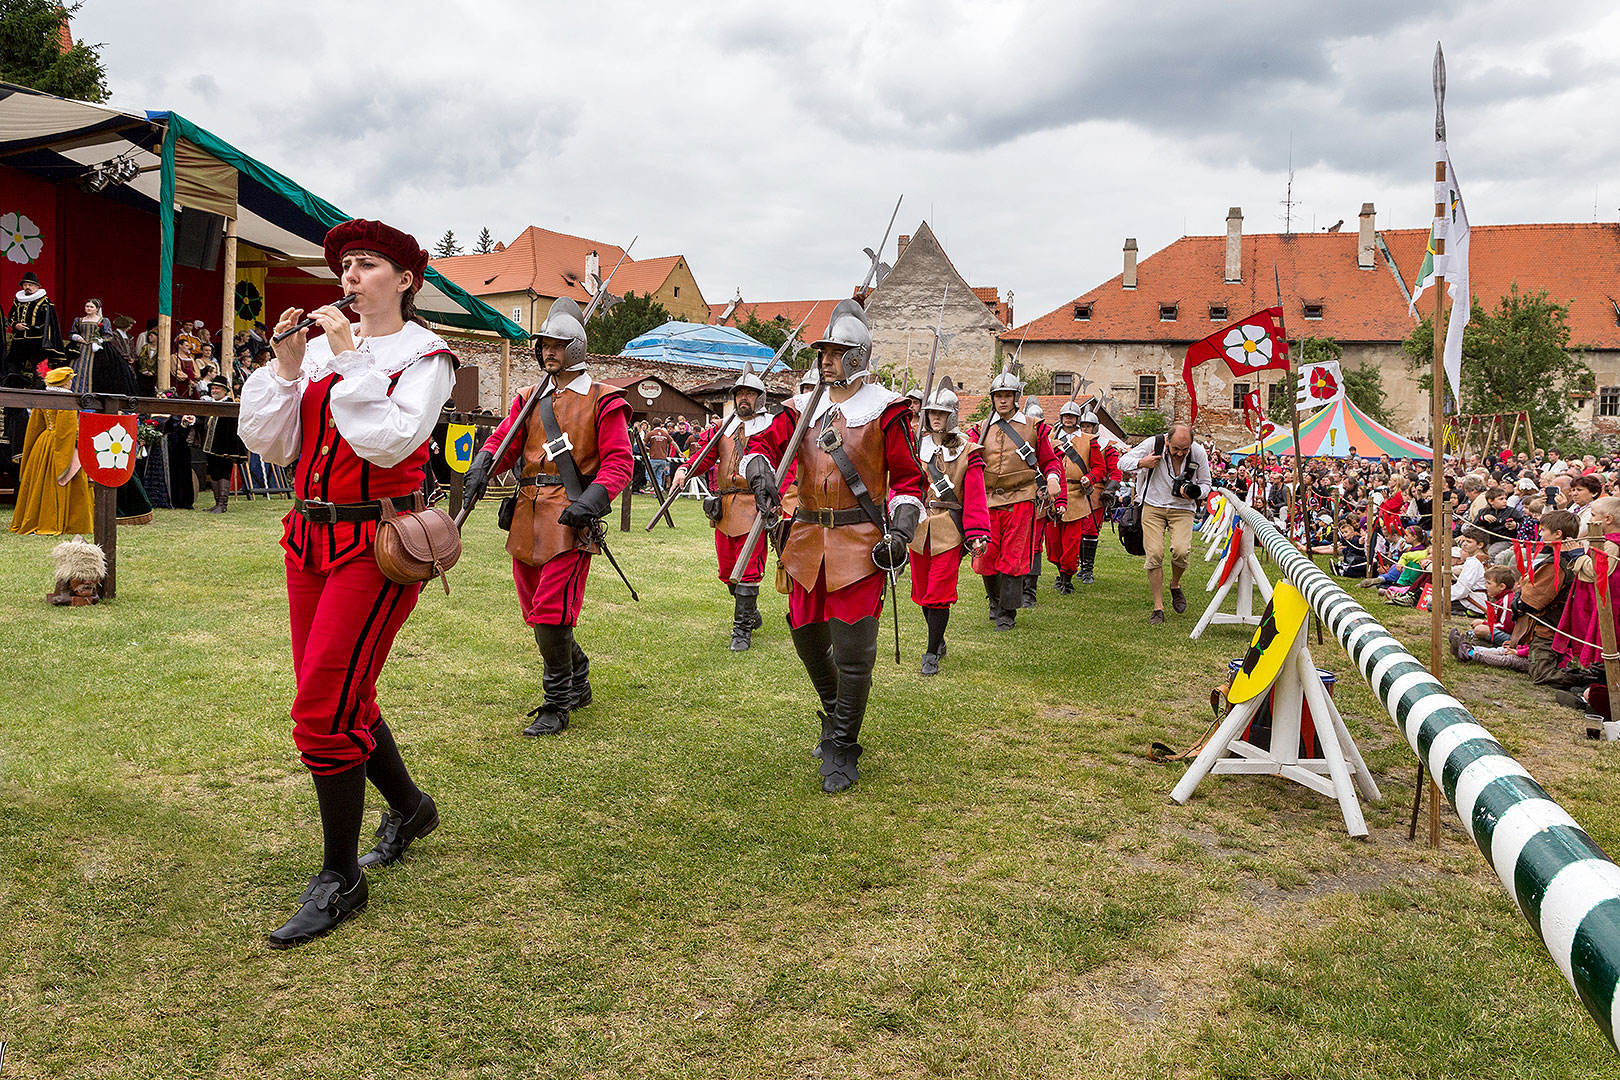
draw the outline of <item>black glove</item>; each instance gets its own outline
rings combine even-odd
[[[721,497],[716,495],[708,495],[702,501],[702,508],[707,519],[716,523],[721,519],[723,510]]]
[[[746,473],[748,483],[755,497],[757,507],[761,515],[769,517],[775,513],[781,502],[781,495],[775,484],[773,470],[763,456],[756,456],[749,460]]]
[[[915,534],[920,517],[920,511],[914,504],[904,503],[895,508],[891,516],[889,530],[873,548],[872,557],[874,564],[880,569],[887,571],[898,570],[906,564],[908,547]]]
[[[588,527],[607,514],[611,507],[611,497],[606,488],[599,484],[593,483],[584,490],[581,495],[559,514],[558,522],[565,527],[576,528]]]
[[[483,496],[488,486],[490,471],[494,463],[494,454],[487,450],[481,450],[473,459],[465,476],[463,487],[463,505],[471,505]]]

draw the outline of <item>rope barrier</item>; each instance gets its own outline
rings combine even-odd
[[[1440,785],[1459,818],[1612,1047],[1620,1019],[1620,868],[1441,683],[1359,603],[1293,547],[1261,514],[1233,499],[1234,509],[1347,652],[1412,749]]]

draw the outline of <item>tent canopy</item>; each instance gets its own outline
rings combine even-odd
[[[740,371],[747,362],[757,372],[764,374],[776,351],[733,327],[670,321],[630,341],[620,355],[625,357],[672,362],[723,369]],[[785,360],[779,360],[768,369],[774,371],[789,370]]]
[[[86,177],[95,166],[123,157],[140,170],[130,181],[104,188],[98,196],[159,216],[163,240],[160,312],[170,314],[174,218],[159,211],[166,204],[235,217],[238,239],[284,260],[318,280],[336,281],[324,264],[308,265],[321,257],[325,232],[351,216],[176,113],[148,112],[144,117],[0,82],[0,163],[60,184]],[[429,267],[416,303],[428,320],[460,328],[490,331],[515,340],[527,337],[521,328]]]
[[[1321,456],[1346,458],[1352,455],[1374,461],[1386,454],[1392,458],[1431,459],[1433,455],[1430,448],[1399,435],[1360,411],[1346,395],[1337,400],[1300,423],[1300,451],[1303,456]],[[1254,443],[1229,453],[1228,457],[1241,458],[1261,451],[1291,455],[1294,451],[1294,440],[1291,430],[1281,429],[1262,445]]]

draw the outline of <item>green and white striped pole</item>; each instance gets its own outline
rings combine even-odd
[[[1228,500],[1324,624],[1333,633],[1434,778],[1510,894],[1613,1047],[1620,1022],[1620,869],[1578,824],[1381,623],[1305,557],[1263,516],[1238,500]]]

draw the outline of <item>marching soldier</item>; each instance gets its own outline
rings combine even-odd
[[[936,675],[947,648],[944,636],[952,606],[957,600],[957,584],[964,547],[975,554],[983,550],[990,533],[982,453],[959,428],[958,399],[947,379],[923,407],[924,431],[917,454],[923,465],[927,513],[911,542],[912,600],[922,608],[928,631],[928,644],[921,663],[921,675]]]
[[[922,513],[922,486],[903,399],[871,379],[871,336],[860,304],[850,299],[835,307],[825,337],[817,342],[819,372],[827,391],[796,397],[750,443],[743,469],[762,512],[774,515],[782,499],[772,475],[805,411],[815,403],[796,453],[799,504],[779,559],[790,577],[789,622],[793,641],[821,703],[820,773],[826,793],[841,792],[858,782],[859,737],[871,685],[887,573],[902,567]]]
[[[547,378],[537,387],[543,394],[501,461],[493,456],[536,387],[519,390],[506,419],[493,432],[469,467],[463,497],[475,502],[485,491],[490,476],[521,465],[506,550],[513,556],[513,573],[522,615],[533,631],[544,664],[542,703],[527,714],[533,720],[521,733],[527,736],[556,735],[567,728],[571,712],[592,703],[588,657],[574,638],[592,555],[601,550],[597,525],[633,474],[628,425],[630,408],[623,391],[593,380],[586,369],[586,334],[582,312],[572,298],[557,299],[536,335],[536,350]]]
[[[1034,608],[1038,598],[1038,585],[1043,567],[1043,551],[1046,547],[1046,525],[1054,519],[1053,506],[1050,499],[1038,495],[1036,507],[1035,540],[1030,572],[1023,580],[1020,608]],[[1044,411],[1035,395],[1025,397],[1024,410],[1025,417],[1039,424],[1044,422]]]
[[[1060,481],[1061,468],[1046,425],[1017,408],[1023,385],[1017,376],[1008,372],[996,376],[991,385],[992,411],[976,433],[983,452],[990,521],[990,541],[973,562],[974,571],[984,577],[991,618],[997,631],[1012,630],[1022,601],[1026,576],[1031,573],[1040,534],[1037,522],[1037,501],[1044,495],[1062,507],[1065,496]]]
[[[1099,419],[1094,409],[1084,409],[1072,399],[1060,408],[1059,427],[1052,435],[1054,446],[1063,459],[1067,503],[1059,519],[1046,525],[1046,547],[1059,569],[1055,590],[1062,594],[1073,594],[1073,578],[1078,568],[1082,584],[1094,584],[1094,565],[1102,517],[1106,513],[1108,485],[1123,479],[1118,464],[1118,448],[1106,445],[1098,438]]]
[[[704,503],[704,512],[714,526],[719,578],[727,584],[735,599],[730,651],[745,651],[751,647],[751,633],[764,625],[757,604],[766,561],[766,544],[756,543],[740,582],[733,586],[729,579],[759,510],[741,467],[750,439],[768,427],[772,419],[763,411],[766,389],[762,379],[746,366],[731,391],[735,417],[720,422],[705,433],[708,442],[674,473],[673,486],[678,491],[690,475],[715,468],[715,483]]]

